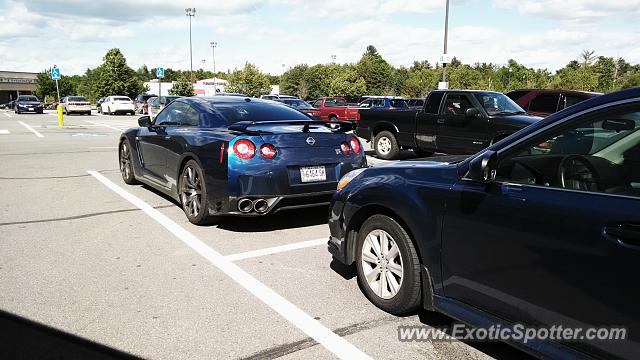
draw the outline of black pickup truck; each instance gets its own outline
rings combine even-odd
[[[527,116],[525,111],[509,98],[501,93],[486,91],[462,90],[439,90],[430,92],[422,109],[396,109],[392,110],[362,109],[356,131],[358,136],[374,143],[374,148],[378,157],[384,159],[394,159],[401,149],[413,149],[418,156],[429,156],[436,152],[451,154],[474,154],[493,143],[541,119],[537,117]]]

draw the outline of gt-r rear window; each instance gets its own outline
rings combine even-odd
[[[219,103],[214,105],[215,109],[219,111],[227,121],[227,124],[232,124],[241,121],[267,121],[290,120],[309,120],[309,117],[304,114],[285,105],[261,103],[256,102],[248,103],[249,102],[241,103],[233,102],[235,103]]]

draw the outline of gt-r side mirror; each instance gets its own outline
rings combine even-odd
[[[138,119],[138,123],[140,127],[148,127],[152,126],[152,122],[150,116],[143,116]]]
[[[487,150],[471,160],[468,172],[468,176],[470,179],[484,183],[490,183],[494,181],[496,177],[498,168],[498,157],[496,152],[491,150]]]
[[[465,113],[466,117],[470,118],[474,118],[479,116],[480,114],[479,110],[475,108],[468,108]]]

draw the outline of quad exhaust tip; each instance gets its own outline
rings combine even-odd
[[[237,206],[239,211],[243,213],[249,213],[253,208],[253,202],[249,199],[245,198],[238,200]]]
[[[253,202],[253,209],[258,213],[262,214],[266,212],[268,210],[269,206],[266,200],[264,199],[258,199]]]

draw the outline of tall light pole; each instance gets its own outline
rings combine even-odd
[[[334,63],[335,65],[336,59],[337,56],[335,55],[331,55],[332,63]]]
[[[195,83],[194,82],[193,75],[193,66],[192,45],[192,34],[191,27],[192,17],[194,17],[196,12],[196,8],[187,8],[186,10],[185,8],[186,15],[189,19],[189,34],[190,56],[190,70],[191,84]]]
[[[285,65],[284,63],[280,66],[282,66],[282,72],[280,78],[279,89],[279,93],[278,95],[282,94],[282,81],[285,70]]]
[[[216,81],[217,83],[216,76],[216,72],[215,53],[215,49],[217,46],[217,42],[211,42],[210,45],[212,49],[212,61],[213,65],[214,83],[214,95],[217,95],[217,86]]]
[[[449,6],[449,0],[446,0],[445,22],[444,37],[444,54],[446,58],[447,52],[448,30]],[[443,67],[442,82],[446,84],[446,63],[442,63]]]

